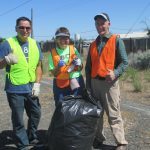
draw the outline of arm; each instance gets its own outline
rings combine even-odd
[[[127,68],[128,66],[128,59],[125,47],[123,42],[122,39],[118,38],[117,41],[117,49],[116,53],[117,51],[116,60],[116,66],[114,72],[115,76],[118,77],[122,75]]]
[[[50,70],[51,74],[55,77],[60,73],[60,67],[58,66],[56,67],[52,70]]]
[[[6,67],[7,63],[5,59],[1,59],[3,60],[0,60],[0,69],[2,69]]]
[[[42,67],[42,61],[39,61],[39,62],[36,69],[36,78],[35,82],[37,83],[41,83],[39,82],[41,81],[43,72]]]
[[[106,79],[109,83],[110,82],[122,75],[126,69],[128,65],[128,59],[125,47],[123,41],[119,38],[117,38],[116,49],[116,56],[115,67],[114,71],[112,70],[108,70],[108,75],[107,73]]]
[[[1,44],[0,45],[0,69],[2,69],[6,67],[7,65],[7,61],[6,63],[5,56],[7,56],[11,51],[11,49],[9,43],[6,41]]]
[[[18,63],[18,57],[11,52],[12,53],[10,53],[6,56],[0,61],[0,69],[4,69],[2,68],[6,67],[6,65],[13,65]]]
[[[60,70],[60,67],[59,66],[55,67],[53,61],[52,54],[50,53],[48,57],[49,66],[49,70],[51,74],[55,77],[59,74]]]
[[[36,72],[36,78],[35,82],[40,83],[40,82],[42,78],[43,70],[42,63],[43,55],[41,49],[41,48],[38,42],[37,41],[37,45],[39,50],[39,61],[37,65]]]
[[[36,78],[32,88],[32,96],[34,97],[38,97],[40,92],[40,82],[42,78],[43,69],[42,68],[42,60],[43,56],[41,52],[41,49],[39,48],[40,55],[38,64],[37,65],[35,72]]]
[[[76,48],[75,49],[75,53],[77,57],[81,59],[81,58],[80,54]]]
[[[83,68],[83,61],[80,54],[76,48],[75,49],[75,53],[77,58],[79,58],[78,62],[76,62],[77,66],[76,64],[75,67],[73,71],[81,71]],[[74,60],[73,59],[73,61],[74,61]],[[73,63],[73,62],[72,61],[72,63]]]

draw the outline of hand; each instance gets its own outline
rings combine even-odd
[[[65,65],[65,62],[62,60],[60,60],[58,64],[59,67],[61,67]]]
[[[72,65],[73,64],[76,66],[81,66],[82,63],[81,60],[82,59],[76,58],[72,61]]]
[[[107,69],[108,71],[108,73],[106,77],[106,81],[111,82],[116,78],[113,70]]]
[[[40,92],[40,83],[34,83],[33,85],[32,92],[32,96],[37,97],[38,97],[38,96]]]
[[[9,53],[6,57],[5,55],[5,59],[8,65],[13,65],[18,63],[18,59],[17,56],[12,53]]]

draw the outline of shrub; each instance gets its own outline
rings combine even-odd
[[[143,88],[142,83],[141,77],[138,70],[134,68],[130,67],[128,67],[126,71],[121,78],[122,81],[128,81],[126,80],[130,79],[132,84],[134,88],[134,91],[137,92],[141,92]]]
[[[133,79],[134,77],[137,71],[137,70],[132,67],[129,66],[125,72],[120,78],[122,78],[120,79],[124,81],[128,79],[134,80]]]
[[[129,66],[139,69],[146,69],[150,68],[150,50],[148,50],[143,52],[141,51],[136,52],[138,53],[130,53],[128,57],[129,61]]]
[[[135,77],[131,80],[133,80],[133,85],[135,93],[136,92],[142,92],[142,87],[143,89],[142,83],[142,79],[141,81],[140,77],[138,73],[135,73],[134,76]]]

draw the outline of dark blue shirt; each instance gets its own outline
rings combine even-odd
[[[33,83],[23,84],[25,85],[13,85],[10,80],[7,76],[6,74],[6,78],[5,87],[6,92],[11,93],[31,93],[32,89],[32,87]],[[9,41],[6,41],[1,44],[0,45],[0,59],[2,59],[6,56],[11,52],[11,48],[8,42]],[[28,61],[28,54],[29,50],[28,47],[28,42],[24,42],[26,43],[19,42],[20,45],[25,56],[27,61]],[[38,43],[37,44],[39,50],[39,54],[40,54],[39,60],[42,60],[43,56],[41,50],[41,49]],[[10,65],[7,65],[6,68],[6,72],[9,72],[10,70]]]

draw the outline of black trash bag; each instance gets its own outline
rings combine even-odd
[[[90,91],[89,91],[85,88],[84,87],[82,95],[84,99],[85,100],[97,106],[98,106],[99,109],[102,110],[102,105],[101,107],[100,101],[96,100],[96,98],[92,95]]]
[[[84,100],[82,96],[75,96],[77,97],[71,96],[66,96],[62,102],[58,104],[53,115],[50,126],[48,132],[48,144],[49,150],[91,150],[95,134],[97,123],[97,121],[101,114],[102,109],[101,109],[96,105],[92,103],[87,100]]]

